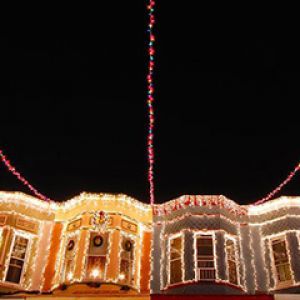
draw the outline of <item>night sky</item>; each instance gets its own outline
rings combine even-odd
[[[156,121],[155,138],[156,160],[155,168],[156,202],[160,203],[184,194],[222,194],[242,204],[263,198],[282,181],[300,160],[299,113],[297,106],[300,96],[299,50],[296,19],[285,20],[278,9],[276,13],[244,15],[245,8],[237,14],[231,7],[192,7],[197,1],[187,1],[177,5],[170,5],[171,1],[160,0],[156,9],[156,32],[155,107]],[[51,19],[43,20],[43,15],[32,26],[22,23],[14,29],[8,23],[1,32],[0,146],[20,172],[42,193],[58,201],[69,199],[83,191],[94,192],[124,193],[149,203],[148,193],[146,140],[148,123],[146,97],[147,91],[146,79],[148,59],[147,52],[147,21],[146,0],[129,1],[104,1],[97,10],[91,7],[70,17],[52,15]],[[0,164],[0,190],[17,190],[30,192]],[[300,195],[300,174],[280,193],[290,195]]]

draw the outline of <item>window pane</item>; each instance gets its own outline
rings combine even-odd
[[[99,279],[103,280],[104,279],[105,265],[106,261],[106,257],[104,256],[90,256],[88,257],[87,266],[87,277],[93,280]]]
[[[182,250],[182,241],[181,237],[176,237],[178,238],[171,239],[170,242],[170,283],[172,284],[183,281],[182,280],[182,272],[181,268],[182,266],[181,260]]]
[[[210,236],[202,236],[197,239],[197,247],[198,255],[203,256],[213,256],[213,246],[212,237]]]
[[[17,283],[19,283],[21,279],[22,270],[24,265],[24,261],[26,253],[28,243],[28,239],[24,238],[20,236],[15,236],[14,246],[13,247],[9,264],[8,271],[6,277],[6,281]]]
[[[12,255],[11,256],[15,257],[13,258],[17,258],[24,259],[25,257],[25,256],[27,245],[28,240],[19,236],[16,236],[15,241],[15,243],[12,251]]]
[[[229,278],[228,278],[230,283],[236,284],[238,283],[237,276],[236,256],[235,253],[235,245],[233,240],[227,239],[226,242],[226,248],[227,260],[228,274]]]
[[[21,276],[22,268],[15,267],[13,266],[9,266],[8,273],[7,271],[6,281],[15,283],[19,283],[21,278]]]
[[[208,261],[210,260],[202,260],[204,261],[198,260],[198,268],[214,268],[214,261],[212,260]]]
[[[291,280],[291,271],[287,253],[286,244],[285,240],[275,240],[273,241],[272,242],[272,248],[273,252],[274,262],[276,269],[278,281],[281,282]]]
[[[170,246],[171,260],[181,258],[182,245],[182,241],[180,236],[179,238],[172,239],[170,242]]]
[[[231,261],[228,261],[229,275],[229,282],[235,284],[237,284],[237,271],[235,262]]]
[[[121,255],[120,268],[119,281],[122,283],[132,285],[134,284],[134,259],[135,245],[135,241],[132,239],[123,237],[122,242],[122,248]]]
[[[181,264],[181,260],[175,260],[170,263],[170,283],[172,284],[177,283],[182,281],[182,275]]]
[[[273,250],[275,263],[284,263],[288,262],[287,252],[286,251],[285,242],[283,241],[279,242],[277,242],[273,244]]]

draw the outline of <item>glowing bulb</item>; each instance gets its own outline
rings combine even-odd
[[[125,275],[126,274],[123,273],[119,274],[119,278],[120,280],[124,280],[125,279]]]
[[[96,269],[96,268],[92,270],[91,274],[94,278],[98,277],[100,273],[99,270],[100,269]]]
[[[72,280],[73,276],[73,273],[71,272],[70,271],[67,275],[67,279],[70,280]]]

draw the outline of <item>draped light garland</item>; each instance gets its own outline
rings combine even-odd
[[[280,185],[279,185],[265,197],[255,202],[254,205],[258,205],[263,203],[269,200],[275,196],[275,195],[279,193],[282,188],[289,183],[300,169],[300,162],[294,169]]]
[[[24,185],[28,187],[31,192],[37,197],[42,200],[47,201],[51,201],[51,199],[47,197],[42,194],[29,183],[16,169],[6,157],[3,153],[3,152],[0,148],[0,156],[1,160],[7,168],[13,175],[17,177],[19,181],[21,181]]]
[[[153,30],[155,22],[155,13],[154,15],[155,1],[153,0],[149,0],[147,8],[149,17],[148,28],[149,37],[148,52],[149,58],[147,78],[147,93],[148,115],[149,120],[148,127],[147,147],[148,153],[148,176],[149,188],[150,204],[154,206],[155,198],[154,169],[154,125],[155,121],[154,110],[154,91],[153,76],[155,63],[154,59],[155,53],[155,46],[154,48],[155,38],[154,32]],[[15,176],[26,186],[27,186],[32,193],[40,199],[47,201],[51,201],[51,199],[42,194],[29,183],[15,168],[6,157],[0,148],[0,156],[1,160],[10,172]],[[268,195],[261,199],[253,203],[253,205],[259,205],[269,200],[279,193],[284,186],[288,184],[300,169],[300,162],[283,182],[282,182],[272,191]]]
[[[155,47],[154,49],[155,36],[153,32],[153,29],[155,21],[155,17],[154,12],[155,2],[154,0],[150,0],[148,5],[149,17],[148,29],[149,35],[149,43],[148,48],[149,60],[147,80],[148,86],[148,93],[147,98],[149,119],[148,136],[148,161],[149,165],[148,172],[148,179],[150,187],[150,202],[152,206],[154,203],[154,148],[153,143],[154,135],[153,130],[154,132],[154,120],[155,122],[154,113],[154,109],[153,105],[154,99],[153,92],[154,94],[153,77],[154,65],[154,61]]]

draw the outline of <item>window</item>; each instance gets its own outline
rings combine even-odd
[[[121,254],[120,266],[119,281],[124,284],[133,285],[134,283],[134,259],[135,243],[133,239],[123,237],[122,239]]]
[[[108,241],[108,237],[109,237],[108,233],[91,232],[89,245],[87,257],[86,271],[86,275],[88,280],[92,280],[105,281],[105,272],[107,259]]]
[[[196,237],[197,264],[197,280],[214,280],[215,278],[215,269],[214,254],[213,239],[212,235],[200,235]]]
[[[74,236],[67,238],[66,244],[64,260],[63,274],[62,279],[64,281],[71,281],[73,278],[75,266],[75,256],[77,244],[77,241],[75,236]]]
[[[282,282],[289,281],[292,279],[291,274],[291,270],[288,255],[287,253],[286,242],[284,239],[277,239],[272,241],[272,247],[274,262],[276,273],[277,279],[279,283]]]
[[[177,237],[170,240],[170,247],[169,251],[170,259],[169,258],[170,266],[169,264],[170,270],[170,284],[174,284],[182,281],[182,239],[181,237]]]
[[[14,244],[12,250],[10,259],[8,269],[6,276],[6,281],[14,283],[20,283],[23,271],[25,259],[26,259],[26,253],[28,246],[29,240],[21,236],[17,235],[16,235],[14,240]]]
[[[226,252],[227,260],[228,278],[229,282],[236,285],[238,284],[237,267],[236,261],[235,244],[233,240],[229,239],[227,239],[226,242]]]

